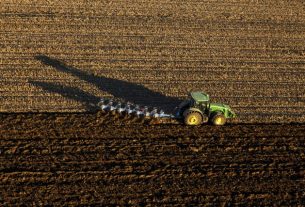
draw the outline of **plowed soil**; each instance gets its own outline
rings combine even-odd
[[[4,205],[28,205],[32,204],[45,205],[109,205],[158,206],[162,204],[182,206],[187,205],[228,206],[232,205],[253,206],[281,206],[301,206],[305,204],[305,141],[305,124],[241,125],[231,124],[221,127],[205,125],[198,127],[187,127],[183,125],[158,125],[138,124],[125,121],[118,121],[112,116],[106,116],[99,113],[86,114],[0,114],[0,202]]]
[[[228,0],[224,1],[208,0],[128,0],[89,0],[0,0],[0,206],[39,205],[138,206],[183,205],[230,206],[234,205],[247,206],[305,206],[305,182],[304,175],[305,151],[304,147],[305,117],[305,0]],[[94,112],[100,97],[106,96],[143,105],[155,106],[169,112],[186,97],[187,93],[196,90],[204,91],[210,94],[211,101],[229,104],[239,117],[224,127],[211,126],[189,127],[182,125],[152,125],[145,121],[126,119]]]

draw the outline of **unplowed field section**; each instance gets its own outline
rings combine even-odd
[[[0,121],[0,202],[5,205],[33,204],[74,205],[78,204],[97,205],[125,205],[142,206],[147,205],[158,206],[162,204],[179,205],[191,205],[208,204],[208,206],[228,206],[232,205],[255,206],[289,206],[304,205],[305,199],[305,149],[304,142],[305,126],[300,124],[288,125],[229,125],[221,127],[206,126],[196,127],[188,127],[181,125],[157,125],[153,126],[132,124],[120,125],[111,117],[105,117],[98,114],[32,114],[2,115]]]
[[[303,0],[262,0],[258,1],[248,0],[235,0],[217,1],[213,0],[193,1],[173,1],[169,0],[151,1],[93,1],[75,0],[57,1],[1,0],[0,5],[0,112],[18,112],[40,111],[59,112],[84,111],[94,104],[99,96],[113,96],[130,101],[147,102],[157,106],[170,106],[178,98],[184,98],[188,91],[201,90],[210,94],[214,102],[226,102],[239,114],[239,122],[305,122],[305,6]]]

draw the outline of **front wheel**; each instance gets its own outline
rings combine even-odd
[[[218,113],[216,114],[212,117],[212,121],[211,119],[213,125],[215,125],[220,126],[225,124],[226,123],[226,119],[224,115],[222,113]]]
[[[185,124],[188,125],[198,125],[202,123],[202,117],[200,113],[192,111],[188,112],[184,119]]]

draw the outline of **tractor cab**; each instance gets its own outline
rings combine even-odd
[[[190,95],[192,104],[189,106],[192,107],[199,109],[199,110],[204,112],[208,112],[208,110],[210,106],[210,102],[209,95],[201,92],[191,92]]]
[[[188,97],[188,99],[184,101],[177,107],[176,116],[182,118],[185,111],[190,108],[195,108],[203,112],[204,112],[208,113],[210,106],[210,102],[209,95],[202,92],[191,92]]]

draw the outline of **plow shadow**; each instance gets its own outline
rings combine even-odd
[[[137,104],[157,107],[166,111],[171,112],[175,106],[177,106],[181,101],[179,98],[175,97],[166,96],[161,93],[151,90],[142,85],[130,82],[124,80],[120,80],[103,76],[97,76],[76,68],[67,65],[63,62],[59,60],[51,58],[47,56],[43,55],[39,55],[35,57],[35,58],[44,64],[50,66],[54,68],[58,71],[66,73],[74,76],[90,84],[96,86],[100,90],[106,92],[110,94],[114,97],[125,101],[129,101]],[[39,87],[49,92],[61,94],[63,96],[69,99],[72,99],[82,103],[86,108],[88,110],[92,110],[100,98],[94,95],[84,91],[78,88],[59,85],[59,84],[36,81],[29,81],[34,85]]]

